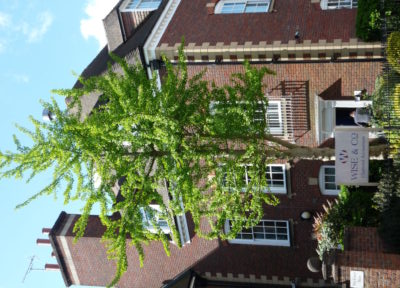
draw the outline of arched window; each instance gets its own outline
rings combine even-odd
[[[269,11],[270,5],[271,0],[222,0],[218,2],[215,8],[215,14],[228,14],[249,13],[264,13]]]
[[[319,176],[319,185],[321,193],[325,195],[338,195],[340,191],[340,186],[336,185],[335,174],[335,166],[331,165],[322,165],[320,169]]]

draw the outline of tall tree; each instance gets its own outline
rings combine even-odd
[[[107,229],[103,237],[108,247],[109,256],[117,260],[117,274],[111,285],[116,284],[127,268],[126,245],[128,238],[139,252],[140,261],[144,262],[142,244],[152,240],[161,240],[168,254],[169,242],[157,220],[161,217],[168,222],[175,243],[181,244],[174,225],[173,216],[188,212],[192,214],[197,234],[207,238],[232,238],[241,230],[257,224],[262,217],[264,204],[276,205],[278,200],[269,193],[266,175],[267,164],[278,158],[313,157],[333,156],[334,150],[327,148],[307,148],[285,141],[270,134],[266,117],[268,101],[263,92],[262,80],[265,75],[274,73],[265,68],[258,70],[245,63],[245,73],[235,74],[231,86],[219,87],[202,80],[202,73],[189,79],[183,53],[180,51],[179,65],[173,66],[166,60],[166,75],[160,89],[155,80],[149,80],[141,66],[129,66],[125,61],[113,56],[114,61],[121,67],[123,73],[116,73],[110,68],[105,75],[81,80],[83,87],[79,89],[56,90],[57,94],[69,97],[70,101],[65,111],[61,109],[54,100],[43,105],[53,114],[53,122],[43,122],[30,118],[36,129],[32,131],[18,126],[20,131],[30,136],[33,142],[32,146],[23,146],[15,136],[17,151],[0,152],[0,177],[20,177],[25,173],[30,173],[29,180],[41,172],[53,169],[53,180],[39,192],[19,206],[23,206],[39,196],[62,193],[66,202],[79,199],[85,202],[82,215],[74,227],[78,239],[83,235],[92,206],[98,202],[101,207],[100,219]],[[93,92],[101,93],[101,105],[91,111],[90,115],[82,115],[81,97]],[[123,179],[118,198],[112,191],[115,183]],[[164,200],[159,191],[167,187],[170,197],[168,204]],[[161,211],[154,211],[148,206],[155,203],[161,206]],[[199,223],[207,219],[209,226],[204,231]],[[228,219],[232,227],[228,233],[224,229],[224,225]],[[242,179],[245,172],[251,180],[247,186]],[[101,184],[96,185],[96,179],[101,179]],[[149,232],[149,224],[154,232]],[[119,217],[109,217],[113,214]]]

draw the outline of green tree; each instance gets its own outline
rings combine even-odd
[[[127,242],[133,244],[139,253],[141,264],[144,256],[142,245],[153,240],[162,241],[168,254],[170,244],[155,218],[161,217],[169,223],[175,243],[181,245],[172,217],[190,211],[194,221],[196,233],[206,238],[233,238],[241,230],[257,224],[263,216],[263,204],[277,205],[277,199],[267,192],[268,184],[265,176],[267,164],[279,158],[315,158],[335,155],[333,149],[303,147],[283,140],[268,133],[268,124],[265,117],[268,100],[264,95],[262,81],[264,75],[274,73],[265,68],[258,70],[245,63],[245,73],[233,75],[232,86],[218,87],[202,80],[202,73],[189,79],[183,53],[181,50],[178,66],[173,66],[166,60],[166,73],[162,87],[158,88],[156,80],[149,80],[141,66],[129,66],[125,61],[113,56],[114,61],[121,67],[123,73],[116,73],[110,68],[105,75],[81,80],[83,87],[79,89],[56,90],[56,93],[70,98],[66,110],[62,110],[54,100],[50,103],[44,103],[44,107],[53,113],[54,122],[42,122],[30,117],[34,127],[33,131],[21,127],[17,127],[32,139],[31,146],[24,146],[14,135],[17,151],[0,152],[0,177],[21,178],[25,172],[29,174],[28,181],[41,172],[53,169],[53,180],[39,192],[20,205],[24,206],[39,196],[62,193],[66,203],[78,199],[85,201],[82,215],[74,227],[77,239],[83,235],[92,206],[97,202],[101,208],[100,219],[107,228],[103,238],[108,248],[109,256],[117,261],[116,277],[110,285],[116,284],[127,268]],[[81,97],[94,92],[102,94],[98,102],[104,103],[91,111],[90,115],[83,115]],[[115,184],[124,178],[118,199],[112,191]],[[160,193],[162,189],[168,189],[170,200],[164,200]],[[252,180],[247,186],[243,180],[245,169]],[[232,228],[229,233],[223,229],[228,218],[231,222]],[[161,211],[155,212],[148,206],[155,203],[161,206]],[[157,233],[150,233],[148,229],[149,223],[143,220],[148,218]],[[101,179],[101,185],[95,185],[96,177]],[[208,222],[208,227],[199,224],[203,220]]]

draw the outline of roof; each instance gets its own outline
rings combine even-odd
[[[143,21],[141,25],[137,27],[136,31],[132,35],[129,39],[113,51],[114,54],[120,57],[126,57],[130,53],[135,50],[139,47],[143,46],[147,38],[151,32],[155,24],[162,12],[166,5],[168,1],[164,0],[160,5],[158,9],[151,13],[147,19]],[[81,77],[86,78],[93,76],[99,75],[106,71],[108,63],[112,63],[113,62],[109,54],[107,44],[83,71],[81,74]],[[75,88],[81,87],[81,83],[78,80],[73,87]],[[112,10],[114,11],[117,7]]]
[[[150,13],[148,17],[137,27],[128,40],[119,46],[112,52],[116,55],[127,60],[129,64],[134,64],[139,59],[144,66],[144,59],[142,55],[141,49],[166,5],[167,0],[163,0],[158,9]],[[85,79],[94,76],[102,75],[107,69],[109,64],[113,64],[113,61],[109,54],[109,47],[106,45],[83,71],[80,76]],[[82,111],[81,118],[83,119],[94,108],[101,93],[93,92],[92,94],[83,96],[81,100],[82,106]],[[78,79],[72,88],[81,88],[82,85]],[[118,9],[119,5],[118,3],[110,13]],[[68,106],[69,100],[67,97],[66,100]],[[72,110],[73,113],[78,108]]]
[[[254,43],[280,41],[284,43],[294,39],[295,32],[300,31],[300,41],[309,40],[313,43],[317,43],[321,39],[331,42],[337,39],[347,42],[352,38],[356,38],[355,31],[355,22],[357,9],[321,10],[319,3],[314,3],[310,0],[296,0],[274,1],[273,12],[263,13],[235,14],[209,14],[206,7],[210,0],[182,0],[159,44],[166,43],[172,46],[176,43],[180,43],[183,35],[186,43],[194,43],[198,45],[207,42],[213,45],[220,41],[226,44],[233,42],[241,44],[250,41]]]

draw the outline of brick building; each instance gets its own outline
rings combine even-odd
[[[277,74],[265,78],[265,94],[269,101],[269,113],[277,116],[269,124],[272,133],[289,141],[313,147],[324,144],[331,138],[335,125],[354,125],[348,115],[351,110],[371,103],[365,100],[356,101],[354,96],[362,90],[373,92],[375,80],[381,70],[381,43],[363,43],[355,35],[356,1],[318,0],[150,0],[121,0],[104,21],[108,44],[82,73],[84,77],[101,74],[106,70],[110,50],[131,62],[139,59],[151,77],[154,70],[161,86],[164,70],[159,60],[164,54],[173,62],[177,62],[177,50],[184,36],[189,76],[206,69],[204,78],[219,85],[229,83],[231,74],[243,70],[242,61],[246,60],[258,67],[267,67]],[[263,220],[253,229],[242,231],[236,239],[225,241],[200,239],[194,232],[193,222],[189,213],[176,220],[182,242],[186,244],[180,250],[172,244],[170,257],[166,256],[161,243],[153,242],[143,248],[146,256],[143,269],[139,267],[137,251],[133,248],[128,250],[129,267],[119,283],[119,287],[253,287],[334,287],[349,280],[352,264],[346,260],[346,251],[337,259],[342,271],[330,280],[324,280],[321,273],[312,273],[307,268],[307,260],[316,254],[315,250],[317,243],[312,236],[312,223],[301,218],[303,212],[315,213],[322,210],[322,204],[339,193],[335,184],[333,163],[313,160],[295,160],[270,165],[271,190],[280,200],[278,207],[265,207]],[[97,215],[90,217],[86,234],[76,244],[72,244],[72,227],[79,217],[62,212],[51,231],[50,239],[66,284],[105,286],[111,281],[115,271],[115,263],[106,260],[104,244],[99,241],[104,230]],[[83,107],[87,114],[97,103],[98,95],[86,95]],[[372,287],[373,280],[365,280],[365,287]],[[369,278],[372,273],[363,275]]]

